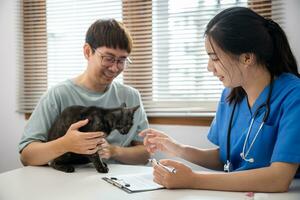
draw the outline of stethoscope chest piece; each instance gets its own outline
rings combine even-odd
[[[224,165],[224,172],[229,172],[233,171],[233,167],[231,162],[230,162],[228,159]]]

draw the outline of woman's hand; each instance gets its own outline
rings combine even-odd
[[[147,129],[138,134],[143,137],[144,137],[144,144],[146,147],[148,152],[153,153],[157,152],[155,151],[160,151],[168,154],[174,156],[176,156],[180,148],[180,144],[175,140],[168,136],[164,133],[154,129]]]
[[[153,174],[155,182],[169,189],[174,188],[193,188],[194,177],[195,173],[188,167],[182,163],[176,161],[170,160],[162,160],[159,162],[163,165],[170,167],[175,168],[176,172],[174,173],[168,171],[161,166],[157,164],[153,163],[154,170]]]

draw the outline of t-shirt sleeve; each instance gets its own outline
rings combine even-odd
[[[300,100],[299,96],[300,92],[300,89],[292,92],[284,103],[281,118],[279,123],[277,140],[276,141],[271,160],[271,162],[276,162],[300,163],[300,124],[298,120],[300,119]]]
[[[20,153],[29,143],[36,141],[40,141],[43,142],[47,141],[47,133],[53,122],[58,114],[58,112],[57,105],[55,100],[53,91],[51,91],[44,94],[39,101],[26,125],[18,147]]]
[[[137,126],[134,138],[132,139],[135,141],[143,142],[143,138],[138,135],[141,131],[146,129],[149,128],[149,125],[146,113],[144,109],[140,94],[137,91],[136,97],[137,101],[140,106],[139,108],[136,112],[134,117],[134,122]]]

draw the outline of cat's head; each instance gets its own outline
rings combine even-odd
[[[115,129],[119,131],[119,133],[124,135],[128,133],[133,124],[134,116],[135,111],[140,107],[140,105],[130,108],[124,107],[124,105],[123,105],[119,108],[113,109],[107,114],[106,119],[111,129],[113,130]]]

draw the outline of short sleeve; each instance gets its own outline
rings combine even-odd
[[[217,109],[216,114],[211,124],[207,137],[209,141],[218,146],[220,146],[219,141],[220,134],[219,131],[222,128],[220,123],[222,123],[224,126],[224,120],[222,120],[222,117],[224,116],[225,108],[226,104],[227,106],[226,100],[227,94],[228,96],[229,89],[227,89],[225,88],[222,93]]]
[[[139,103],[138,103],[140,106],[138,110],[136,111],[135,116],[135,121],[134,121],[137,125],[136,134],[135,132],[135,137],[132,139],[135,141],[143,142],[143,138],[138,135],[138,133],[150,127],[149,126],[149,125],[146,113],[144,109],[143,104],[141,100],[141,97],[138,91],[136,95],[136,98]]]
[[[219,139],[217,131],[216,117],[215,116],[210,127],[207,138],[208,138],[208,140],[212,142],[214,144],[218,146],[219,146]]]
[[[277,162],[275,161],[283,162],[296,163],[300,163],[300,125],[299,121],[300,117],[300,88],[290,93],[284,102],[281,112],[281,116],[278,129],[278,134],[271,160],[271,162]]]
[[[47,136],[48,131],[51,126],[51,125],[59,113],[57,107],[56,101],[55,100],[53,91],[44,94],[39,101],[25,127],[23,134],[19,143],[19,152],[20,152],[30,143],[36,141],[43,141],[41,142],[47,141],[48,137]]]

